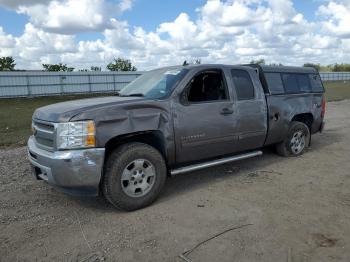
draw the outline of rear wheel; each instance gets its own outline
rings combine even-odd
[[[111,153],[107,160],[105,172],[102,185],[103,189],[103,193],[107,200],[119,209],[129,211],[139,209],[147,206],[154,202],[160,193],[164,185],[166,178],[166,167],[165,162],[161,154],[154,148],[148,145],[140,143],[130,143],[121,146]]]
[[[276,145],[276,149],[278,153],[279,154],[283,156],[298,156],[304,153],[310,142],[310,131],[307,125],[301,122],[293,121],[288,132],[287,136],[284,141],[279,144]]]

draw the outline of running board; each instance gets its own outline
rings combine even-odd
[[[194,171],[223,164],[231,162],[245,159],[254,157],[259,156],[263,154],[262,151],[254,151],[256,152],[252,152],[229,157],[215,160],[197,164],[187,166],[172,170],[171,169],[170,175],[175,175]]]

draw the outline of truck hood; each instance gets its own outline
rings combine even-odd
[[[144,100],[144,98],[138,97],[125,97],[112,96],[108,97],[105,97],[75,100],[53,104],[39,108],[34,112],[33,117],[35,119],[52,122],[66,122],[76,115],[88,110],[92,110],[96,108],[107,107],[111,105],[122,104],[137,100]]]

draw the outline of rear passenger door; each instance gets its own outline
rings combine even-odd
[[[235,96],[234,108],[234,112],[237,123],[236,130],[235,130],[238,139],[236,143],[236,151],[242,151],[262,147],[266,138],[267,128],[267,110],[265,96],[257,73],[253,70],[235,69],[233,67],[230,71],[231,80]]]

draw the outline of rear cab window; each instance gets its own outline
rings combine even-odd
[[[285,92],[282,80],[281,75],[280,73],[267,73],[266,72],[265,77],[270,93],[273,94],[282,94]]]
[[[284,86],[285,92],[288,93],[298,93],[300,92],[300,88],[299,88],[296,75],[292,74],[282,74],[282,78]]]
[[[309,74],[309,79],[311,86],[313,92],[324,92],[324,88],[320,77],[318,74]]]
[[[270,94],[274,95],[279,94],[290,94],[307,93],[320,92],[324,92],[322,82],[319,75],[317,74],[293,73],[282,73],[276,72],[270,73],[271,72],[263,74],[265,75],[266,83],[270,92]]]

